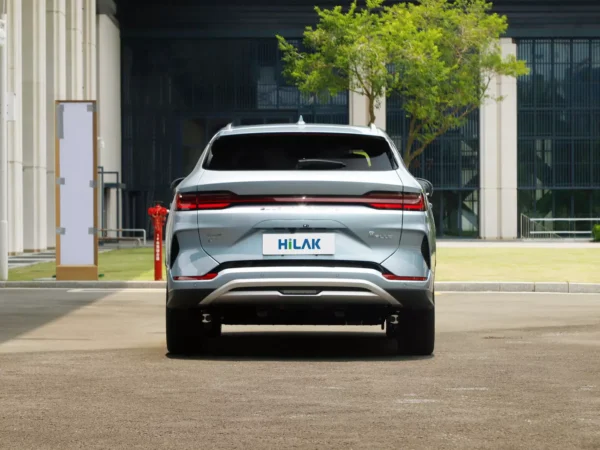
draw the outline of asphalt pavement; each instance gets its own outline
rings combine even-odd
[[[179,359],[166,354],[164,335],[164,290],[2,289],[0,293],[0,449],[53,449],[90,448],[107,449],[200,448],[217,449],[424,449],[518,448],[529,449],[600,449],[600,296],[596,294],[444,293],[437,294],[437,338],[435,355],[425,358],[396,357],[395,346],[378,327],[224,327],[224,337],[210,344],[208,355]]]

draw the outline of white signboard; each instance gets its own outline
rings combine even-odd
[[[56,261],[57,267],[56,280],[96,280],[98,276],[97,191],[97,148],[96,103],[92,101],[58,101],[56,111],[56,215],[57,237]]]

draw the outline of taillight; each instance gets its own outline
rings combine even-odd
[[[178,211],[202,210],[219,209],[223,209],[231,206],[233,194],[227,193],[216,192],[214,193],[179,193],[177,197],[177,202],[176,206]]]
[[[376,209],[397,210],[422,211],[426,210],[424,197],[422,194],[404,193],[389,193],[383,192],[381,193],[371,193],[366,196],[370,199],[369,206]]]
[[[269,205],[273,204],[306,205],[311,204],[334,205],[361,205],[382,210],[395,210],[422,211],[426,210],[425,198],[422,194],[412,193],[374,192],[359,197],[347,196],[308,196],[300,195],[278,196],[239,196],[230,192],[204,192],[200,193],[178,193],[176,207],[178,211],[203,210],[218,210],[237,205]]]
[[[231,206],[233,199],[234,195],[229,193],[221,193],[217,192],[213,193],[197,193],[197,210],[218,209],[223,209]]]
[[[195,193],[178,193],[176,201],[176,210],[180,211],[197,210],[197,201]]]

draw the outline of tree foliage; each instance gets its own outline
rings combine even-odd
[[[369,124],[374,123],[380,100],[394,93],[399,95],[410,124],[403,148],[404,161],[408,165],[435,139],[449,130],[463,125],[469,114],[488,100],[501,102],[502,98],[491,95],[488,87],[495,76],[517,77],[529,73],[525,63],[511,55],[503,56],[499,40],[507,28],[506,17],[491,12],[492,5],[484,0],[421,0],[417,3],[398,3],[384,7],[384,0],[367,0],[365,8],[358,8],[356,1],[345,11],[339,6],[329,10],[314,8],[320,18],[315,28],[307,27],[304,34],[306,52],[302,52],[282,37],[277,36],[283,56],[284,75],[303,92],[319,96],[332,95],[347,90],[366,96],[369,106]]]

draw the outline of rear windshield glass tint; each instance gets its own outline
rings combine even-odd
[[[270,133],[224,136],[214,140],[203,168],[218,171],[264,171],[311,170],[310,164],[298,167],[299,161],[317,159],[332,163],[321,165],[320,169],[328,170],[361,171],[384,171],[397,169],[389,145],[385,139],[380,137],[355,135],[311,133]]]

